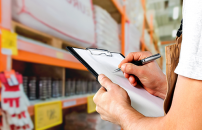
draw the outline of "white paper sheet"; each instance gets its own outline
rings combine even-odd
[[[89,50],[80,49],[74,48],[75,51],[83,58],[86,63],[99,74],[103,74],[107,76],[113,82],[117,84],[121,87],[125,89],[128,93],[131,100],[131,106],[135,109],[141,113],[146,116],[153,117],[157,117],[162,116],[164,115],[163,104],[163,100],[148,93],[145,89],[141,88],[137,88],[131,85],[129,81],[126,79],[121,71],[119,72],[113,73],[114,70],[118,68],[119,63],[124,59],[119,53],[111,53],[112,55],[112,57],[106,56],[105,54],[99,55],[92,55]]]

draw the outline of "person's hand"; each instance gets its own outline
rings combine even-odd
[[[152,55],[150,52],[132,52],[134,53],[130,53],[119,65],[119,69],[120,67],[124,74],[124,75],[130,82],[133,86],[136,86],[138,84],[139,80],[142,87],[143,87],[151,94],[159,97],[165,99],[166,94],[167,90],[166,77],[161,70],[156,62],[157,61],[154,61],[150,63],[148,63],[142,66],[137,66],[130,63],[130,62],[135,61],[141,60]]]
[[[99,75],[98,79],[100,83],[103,87],[101,87],[97,93],[95,95],[93,99],[96,105],[96,111],[100,114],[102,119],[105,120],[109,121],[113,123],[118,124],[120,125],[121,121],[120,118],[123,118],[126,110],[130,109],[134,109],[131,106],[131,102],[129,97],[126,91],[122,88],[116,84],[115,85],[112,81],[102,74],[100,75]]]

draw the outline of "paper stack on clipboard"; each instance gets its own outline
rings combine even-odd
[[[84,49],[69,47],[67,47],[71,54],[75,56],[93,75],[97,78],[99,74],[103,74],[108,77],[111,81],[117,84],[121,87],[125,89],[128,93],[131,100],[131,106],[135,109],[141,113],[146,116],[153,117],[157,117],[162,116],[164,115],[163,104],[163,100],[148,93],[144,88],[138,87],[138,88],[131,85],[129,81],[124,76],[122,72],[122,71],[114,73],[113,72],[124,58],[123,54],[112,52],[110,52],[106,50],[98,49]]]

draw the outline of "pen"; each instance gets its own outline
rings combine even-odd
[[[139,66],[146,64],[155,60],[161,57],[161,56],[158,52],[158,54],[153,55],[144,59],[137,61],[130,62],[133,64]],[[119,68],[115,70],[114,69],[114,73],[119,71],[122,69]]]

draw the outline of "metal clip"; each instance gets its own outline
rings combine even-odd
[[[105,54],[107,56],[112,57],[111,51],[110,53],[108,50],[101,49],[87,48],[85,49],[90,51],[89,52],[93,55],[100,55]]]

